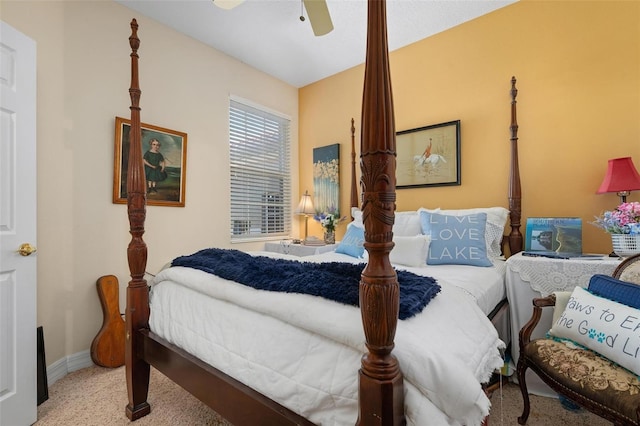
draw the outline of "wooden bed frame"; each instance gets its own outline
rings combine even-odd
[[[369,260],[363,271],[360,286],[360,307],[368,352],[363,355],[359,378],[359,408],[358,425],[405,425],[403,379],[398,361],[392,353],[398,317],[399,289],[397,278],[388,256],[393,246],[392,233],[396,203],[395,186],[395,131],[386,28],[386,6],[384,0],[368,0],[368,35],[362,112],[360,164],[362,173],[360,184],[362,196],[358,201],[357,188],[352,188],[352,205],[361,206],[365,228],[365,247],[369,253]],[[138,78],[138,26],[135,18],[131,23],[131,103],[130,160],[128,164],[127,199],[131,238],[127,251],[131,277],[127,289],[126,326],[126,374],[128,393],[127,417],[133,421],[151,412],[147,399],[151,365],[191,393],[235,425],[312,425],[308,420],[155,335],[149,328],[149,291],[144,277],[148,250],[143,239],[146,197],[145,180],[140,142],[141,136],[139,99],[141,94]],[[511,92],[511,173],[509,187],[511,231],[507,239],[512,253],[520,251],[522,244],[520,230],[520,204],[521,196],[517,156],[516,91],[514,77]],[[352,171],[355,181],[355,148]],[[352,135],[356,132],[352,121]]]

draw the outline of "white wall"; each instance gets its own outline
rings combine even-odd
[[[293,200],[298,200],[298,90],[111,1],[0,1],[0,18],[37,42],[37,55],[38,267],[38,323],[44,327],[47,361],[49,365],[67,356],[88,349],[102,322],[102,314],[95,286],[96,278],[112,273],[119,278],[122,311],[126,285],[129,279],[126,251],[130,238],[125,205],[112,204],[114,116],[129,117],[130,51],[128,40],[131,18],[137,18],[139,26],[142,122],[188,133],[186,189],[186,206],[182,208],[148,206],[145,239],[149,248],[148,271],[155,271],[176,256],[207,247],[230,247],[228,192],[228,98],[231,93],[292,116]],[[233,248],[256,249],[262,246],[253,244]]]

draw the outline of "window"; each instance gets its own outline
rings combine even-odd
[[[290,119],[282,115],[251,104],[237,98],[232,98],[230,102],[230,142],[231,222],[230,227],[232,241],[278,236],[288,236],[291,229],[291,205],[290,190],[291,186],[290,165]]]

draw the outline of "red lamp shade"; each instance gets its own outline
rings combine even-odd
[[[610,192],[622,192],[636,190],[640,189],[640,175],[634,166],[631,157],[625,157],[608,160],[608,167],[606,175],[597,192],[599,194]]]

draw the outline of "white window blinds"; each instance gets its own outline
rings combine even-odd
[[[231,233],[232,241],[278,236],[288,236],[291,229],[291,207],[290,190],[291,186],[290,165],[290,120],[276,114],[242,102],[236,99],[230,99],[230,131]]]

